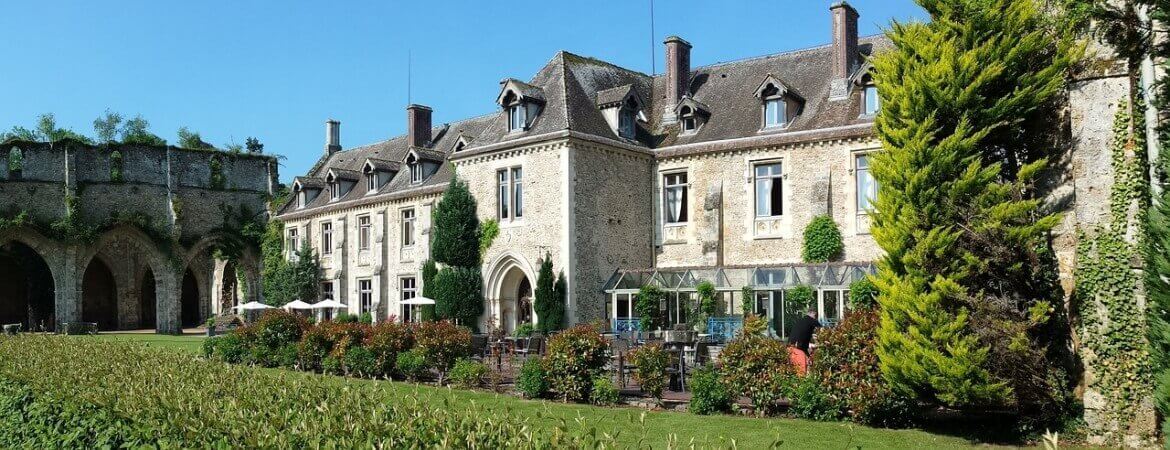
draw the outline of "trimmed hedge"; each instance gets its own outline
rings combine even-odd
[[[272,371],[195,359],[180,353],[125,343],[50,336],[30,335],[0,339],[0,403],[0,448],[344,448],[481,448],[618,447],[617,441],[580,422],[568,422],[551,429],[541,429],[514,415],[473,405],[456,408],[441,407],[445,398],[431,398],[435,393],[402,396],[373,383],[339,383],[334,379],[284,371]]]

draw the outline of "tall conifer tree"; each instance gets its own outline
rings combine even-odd
[[[433,282],[436,304],[435,311],[439,318],[455,320],[464,326],[476,327],[476,321],[483,312],[482,278],[480,270],[480,228],[477,213],[477,203],[464,182],[455,177],[433,211],[431,254],[434,260],[445,265],[435,274]]]
[[[885,150],[875,156],[873,172],[880,186],[872,234],[886,252],[875,278],[882,307],[877,349],[885,377],[897,391],[950,406],[1014,404],[1029,408],[1063,402],[1066,391],[1055,349],[1067,336],[1051,330],[1059,320],[1048,313],[1059,299],[1047,238],[1060,217],[1040,211],[1033,182],[1045,167],[1056,119],[1054,107],[1079,48],[1067,37],[1053,31],[1034,0],[918,0],[931,17],[930,23],[894,24],[889,33],[895,48],[874,58],[874,77],[883,105],[875,125]]]

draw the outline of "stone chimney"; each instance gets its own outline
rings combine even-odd
[[[690,78],[690,56],[691,44],[677,36],[669,36],[664,42],[666,49],[666,72],[667,82],[666,101],[664,105],[663,115],[664,123],[674,123],[677,119],[674,113],[674,109],[684,96],[688,94]]]
[[[429,147],[431,142],[432,116],[432,109],[424,105],[412,104],[407,107],[407,117],[408,121],[407,128],[409,146],[414,147]]]
[[[859,13],[850,5],[843,0],[833,3],[830,8],[832,19],[832,81],[830,97],[836,99],[848,97],[849,91],[848,79],[858,67],[858,23]]]
[[[340,122],[333,119],[326,120],[326,140],[325,151],[326,155],[331,155],[341,150],[340,139]]]

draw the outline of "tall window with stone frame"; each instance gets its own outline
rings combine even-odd
[[[755,201],[755,218],[769,218],[783,215],[783,183],[782,162],[757,163],[754,167]]]
[[[359,305],[359,314],[372,313],[373,307],[372,301],[373,299],[372,279],[362,279],[358,281]]]
[[[679,172],[675,173],[668,173],[663,175],[663,180],[664,192],[663,190],[664,219],[666,224],[680,224],[688,222],[688,180],[686,172]]]
[[[517,220],[523,217],[524,212],[523,203],[523,172],[521,167],[512,167],[497,170],[497,217],[500,221]]]
[[[410,247],[414,246],[416,241],[415,234],[416,217],[414,208],[404,209],[400,212],[401,223],[400,227],[402,236],[402,247]]]
[[[878,185],[876,180],[870,170],[869,163],[869,155],[863,154],[855,156],[855,175],[857,190],[857,215],[865,215],[874,210],[878,189]]]
[[[417,282],[415,277],[402,277],[400,280],[400,298],[402,302],[413,299],[417,297]],[[400,318],[403,323],[417,323],[421,321],[421,305],[412,305],[400,304],[401,315]]]
[[[371,220],[369,215],[358,216],[358,234],[359,250],[367,250],[370,248],[371,228]]]
[[[333,250],[332,227],[332,222],[323,222],[321,225],[321,255],[331,255]]]
[[[299,240],[297,228],[293,227],[294,228],[288,228],[286,241],[287,247],[287,258],[291,261],[295,261],[297,257],[296,253],[299,249]]]

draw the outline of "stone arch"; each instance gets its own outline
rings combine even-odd
[[[99,330],[115,330],[119,328],[120,317],[118,301],[119,287],[115,279],[115,275],[110,263],[104,257],[96,256],[90,260],[82,272],[81,283],[82,288],[81,292],[82,300],[81,316],[82,321],[96,323]]]
[[[5,274],[0,279],[0,324],[21,323],[24,330],[55,331],[57,306],[60,293],[58,283],[61,264],[61,253],[55,244],[30,228],[23,227],[0,234],[0,273]]]
[[[71,285],[67,284],[66,267],[66,253],[59,244],[30,227],[18,227],[4,231],[0,231],[0,248],[18,244],[29,251],[31,256],[39,257],[48,270],[48,281],[51,285],[51,307],[47,317],[41,317],[38,313],[34,324],[25,324],[25,330],[42,330],[51,331],[56,330],[56,324],[61,323],[63,317],[72,318],[68,314],[73,313],[79,305],[75,305],[76,292],[70,295]]]
[[[487,326],[489,321],[494,321],[496,325],[510,333],[519,325],[519,321],[527,314],[535,324],[538,319],[532,309],[532,303],[529,299],[527,306],[522,311],[521,292],[523,286],[527,284],[527,291],[530,296],[535,286],[536,278],[533,267],[524,257],[511,252],[506,252],[493,260],[486,278],[485,301],[486,316],[481,321],[483,326]]]
[[[240,303],[260,300],[260,263],[261,259],[256,248],[244,247],[237,263],[244,274],[244,284],[245,298],[240,299]],[[217,232],[205,236],[183,252],[182,263],[184,270],[189,269],[200,257],[209,256],[209,252],[219,245],[227,241],[235,239],[227,233]],[[235,277],[234,269],[231,274],[218,269],[223,269],[212,260],[206,275],[206,280],[201,280],[200,288],[210,294],[213,290],[213,285],[220,285],[227,276]],[[218,296],[209,296],[209,298],[218,298]]]
[[[122,280],[118,289],[121,293],[122,312],[119,319],[122,327],[127,328],[140,326],[141,318],[141,281],[148,269],[154,279],[155,307],[155,330],[160,333],[179,333],[178,274],[171,262],[171,258],[143,231],[129,224],[123,224],[103,232],[96,243],[81,248],[76,263],[78,278],[75,284],[77,293],[82,293],[82,280],[81,276],[94,258],[105,257],[110,266],[117,266],[116,278]]]
[[[182,273],[180,293],[180,311],[182,328],[192,328],[200,325],[209,313],[210,309],[209,298],[209,293],[206,288],[205,277],[197,271],[189,268]]]

